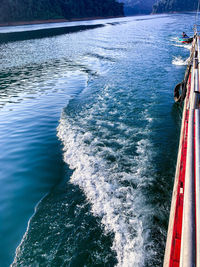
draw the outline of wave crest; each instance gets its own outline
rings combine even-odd
[[[144,236],[144,227],[143,222],[147,222],[147,217],[151,209],[146,203],[142,190],[143,187],[152,182],[152,178],[147,175],[147,171],[152,151],[151,144],[147,137],[143,138],[136,142],[136,153],[134,156],[126,154],[124,150],[130,143],[130,138],[135,134],[144,134],[144,129],[136,129],[127,129],[127,126],[122,123],[112,123],[108,121],[102,121],[100,116],[96,121],[93,131],[85,130],[86,125],[90,124],[91,118],[95,117],[94,113],[105,107],[99,105],[90,110],[89,114],[80,115],[78,123],[63,112],[58,129],[58,136],[64,145],[64,160],[74,172],[71,177],[70,182],[80,187],[84,192],[89,202],[91,203],[93,215],[100,217],[106,233],[110,232],[114,233],[112,249],[117,253],[118,266],[130,267],[133,266],[144,266],[146,259],[152,255],[145,256],[145,250],[144,239],[148,239],[148,231],[146,231],[146,236]],[[113,129],[117,129],[124,131],[124,135],[119,135],[113,136]],[[149,124],[152,120],[148,118]],[[125,133],[128,133],[128,138]]]

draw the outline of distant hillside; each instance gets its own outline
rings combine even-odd
[[[153,13],[157,13],[172,12],[190,11],[192,11],[197,10],[198,2],[198,0],[159,0],[153,7]]]
[[[118,1],[124,3],[124,10],[126,15],[143,14],[148,14],[152,13],[152,9],[153,5],[156,1],[157,0],[120,0]]]
[[[72,18],[95,17],[120,16],[124,14],[123,8],[123,4],[119,3],[115,0],[0,0],[0,22],[26,21],[35,20],[42,20],[64,18],[68,19]]]

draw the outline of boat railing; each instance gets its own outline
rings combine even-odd
[[[190,77],[187,81],[188,90],[184,106],[180,141],[177,164],[170,216],[167,241],[165,254],[164,267],[175,266],[185,267],[200,266],[200,42],[199,35],[195,33],[190,54],[190,58],[188,62],[188,75]],[[178,200],[181,194],[183,198],[183,206],[179,209],[180,213],[176,213]],[[173,233],[174,229],[178,229],[177,235]],[[183,163],[185,167],[185,172],[182,173]],[[183,186],[179,186],[180,182],[185,184]],[[186,153],[183,160],[181,155],[185,154]],[[179,228],[174,228],[177,223]],[[181,176],[183,180],[179,180]]]
[[[189,104],[187,108],[189,113],[187,144],[186,168],[185,177],[184,199],[182,229],[181,240],[180,263],[180,267],[196,266],[200,266],[200,198],[200,130],[199,89],[199,63],[200,53],[199,38],[196,34],[193,44],[193,48],[191,52],[192,60],[191,85],[190,93]]]

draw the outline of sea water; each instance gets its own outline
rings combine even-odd
[[[4,43],[0,44],[0,152],[0,266],[97,266],[121,266],[126,267],[161,266],[163,260],[179,138],[181,118],[181,108],[173,103],[173,87],[182,80],[185,69],[184,65],[189,55],[189,47],[178,43],[177,37],[183,30],[192,35],[194,14],[173,14],[168,15],[140,16],[97,21],[102,27],[93,29],[44,38]],[[3,28],[2,31],[19,31],[19,27]],[[92,20],[86,24],[98,23]]]

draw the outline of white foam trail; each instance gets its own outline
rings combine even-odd
[[[172,37],[169,39],[173,42],[180,42],[178,37]]]
[[[192,46],[192,44],[172,44],[177,47],[181,47],[186,49],[191,50]]]
[[[144,237],[144,233],[143,222],[148,222],[147,218],[151,208],[145,203],[145,199],[140,189],[146,184],[152,182],[152,178],[145,176],[153,153],[151,145],[147,137],[142,139],[136,143],[136,156],[126,155],[122,151],[129,144],[125,136],[118,136],[118,139],[111,137],[108,138],[108,128],[102,126],[106,123],[100,117],[96,119],[96,124],[102,136],[99,138],[97,132],[84,131],[85,127],[92,118],[94,118],[95,112],[99,113],[100,109],[105,109],[105,105],[100,105],[94,106],[87,116],[79,116],[79,124],[74,120],[69,118],[63,112],[58,130],[58,136],[62,141],[64,145],[64,160],[74,171],[70,181],[74,184],[79,186],[84,192],[92,207],[92,212],[95,216],[99,216],[106,232],[112,232],[114,236],[112,249],[117,253],[118,266],[123,267],[139,267],[144,266],[145,259],[153,255],[145,255]],[[103,145],[107,140],[116,142],[120,145],[124,145],[116,151],[111,147]],[[124,171],[120,166],[121,162],[125,162],[131,166],[129,172]],[[121,159],[108,164],[107,156],[110,156]],[[119,129],[123,129],[124,125],[118,124]],[[113,127],[112,122],[108,127]],[[152,121],[148,117],[146,121]],[[142,129],[143,134],[146,129]],[[136,184],[136,188],[131,185]]]
[[[189,58],[185,60],[181,58],[183,57],[179,56],[177,57],[175,56],[172,61],[173,66],[174,65],[181,66],[189,64],[188,63]]]
[[[191,50],[192,46],[192,44],[182,43],[181,40],[180,42],[178,37],[177,37],[173,37],[170,39],[173,43],[174,42],[173,46],[184,48],[190,50]]]

